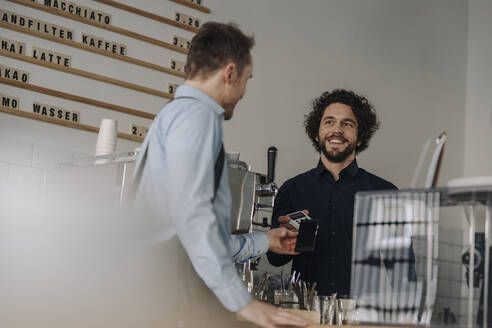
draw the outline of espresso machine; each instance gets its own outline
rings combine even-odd
[[[275,168],[277,152],[277,148],[272,146],[268,148],[267,157],[268,171],[267,175],[251,171],[250,166],[244,162],[237,160],[228,158],[228,171],[232,200],[231,216],[233,233],[247,233],[253,231],[253,226],[258,225],[269,227],[267,222],[257,223],[254,219],[256,212],[260,210],[272,210],[274,201],[278,188],[274,181],[275,175]]]
[[[268,218],[264,217],[260,223],[255,218],[259,211],[271,211],[274,204],[274,200],[278,190],[276,183],[274,181],[277,152],[277,148],[272,146],[268,148],[267,155],[267,175],[251,171],[250,167],[247,163],[228,157],[228,175],[232,198],[231,217],[231,226],[233,234],[240,233],[249,233],[262,228],[269,228]],[[245,263],[237,263],[236,266],[242,279],[247,286],[250,293],[256,290],[258,283],[255,279],[254,273],[257,269],[259,259],[253,261],[251,260]]]

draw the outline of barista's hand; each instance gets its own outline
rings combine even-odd
[[[289,326],[304,327],[308,326],[310,322],[307,320],[268,304],[253,300],[239,311],[238,314],[247,320],[259,326],[267,328],[274,328],[282,326]]]
[[[292,231],[282,227],[265,231],[269,241],[269,251],[271,251],[280,254],[285,254],[294,255],[299,253],[295,252],[296,241],[298,233],[297,231]]]
[[[288,216],[279,216],[278,218],[278,222],[281,224],[279,226],[287,229],[292,231],[296,231],[298,230],[291,225],[287,223],[292,219]],[[306,215],[310,214],[308,210],[303,210],[303,211]]]

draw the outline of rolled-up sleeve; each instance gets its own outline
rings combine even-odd
[[[245,262],[248,260],[257,258],[263,255],[268,251],[269,243],[268,239],[265,233],[261,232],[252,232],[254,233],[248,234],[231,235],[231,243],[232,257],[233,261],[238,262]]]

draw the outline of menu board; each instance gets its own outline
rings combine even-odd
[[[163,104],[173,97],[176,89],[183,81],[186,55],[193,36],[210,10],[197,1],[166,1],[167,6],[157,10],[151,7],[145,8],[145,3],[133,1],[134,7],[115,1],[93,1],[90,6],[80,1],[51,0],[9,0],[0,10],[0,27],[7,32],[0,35],[0,83],[9,86],[9,93],[0,94],[2,100],[0,111],[30,119],[96,132],[101,118],[115,118],[119,123],[119,136],[134,141],[142,141],[153,119]],[[149,31],[160,31],[153,34]]]

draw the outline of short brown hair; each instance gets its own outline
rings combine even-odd
[[[198,75],[206,77],[211,73],[225,66],[231,61],[236,64],[238,73],[242,74],[243,69],[251,62],[250,56],[250,52],[255,43],[254,37],[245,35],[236,24],[232,23],[226,24],[214,22],[206,22],[200,29],[196,35],[192,39],[185,67],[186,79],[191,79]]]

